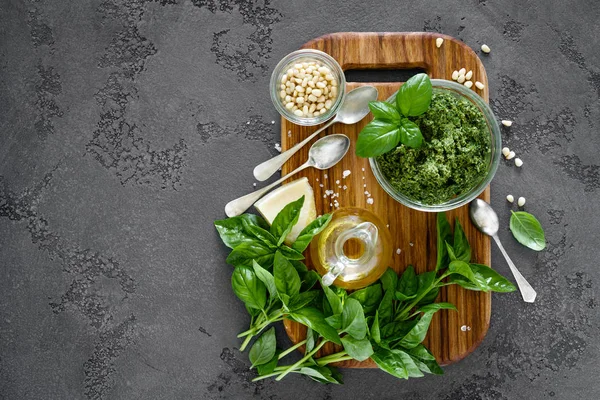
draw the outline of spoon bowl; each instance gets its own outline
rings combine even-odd
[[[225,212],[228,217],[232,217],[240,215],[268,192],[276,186],[293,175],[306,168],[313,167],[322,170],[329,169],[342,160],[347,153],[350,147],[350,140],[346,135],[340,134],[333,134],[323,137],[314,143],[309,151],[309,156],[307,161],[295,170],[271,184],[263,188],[231,201],[225,207]]]
[[[309,151],[309,158],[308,162],[311,166],[321,170],[328,169],[332,167],[340,161],[347,153],[350,147],[350,139],[346,136],[342,134],[333,134],[324,137],[315,142]]]

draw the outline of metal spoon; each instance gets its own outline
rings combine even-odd
[[[273,183],[263,188],[229,202],[225,207],[225,212],[228,217],[240,215],[274,187],[291,176],[308,167],[314,167],[321,170],[329,169],[339,162],[346,154],[350,146],[350,140],[346,135],[340,134],[333,134],[324,137],[315,142],[311,147],[309,151],[309,157],[307,161],[295,170]]]
[[[264,181],[270,177],[281,168],[284,163],[294,154],[324,130],[335,123],[340,122],[344,124],[355,124],[364,118],[369,112],[369,102],[377,100],[378,92],[376,88],[371,86],[362,86],[351,91],[347,94],[342,105],[333,119],[302,141],[286,151],[262,163],[255,167],[253,173],[255,178],[260,181]]]
[[[505,258],[508,264],[520,290],[524,301],[529,303],[533,303],[536,297],[536,292],[518,270],[504,249],[497,235],[499,225],[498,216],[488,203],[480,199],[475,199],[470,204],[469,214],[474,225],[482,232],[492,237],[498,246]]]

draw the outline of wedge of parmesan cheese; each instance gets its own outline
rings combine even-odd
[[[286,245],[294,242],[302,230],[309,224],[316,219],[316,211],[314,194],[313,190],[306,177],[304,177],[279,187],[259,200],[253,205],[269,224],[271,224],[279,212],[288,204],[297,200],[304,195],[305,199],[296,225],[292,229],[285,240]]]

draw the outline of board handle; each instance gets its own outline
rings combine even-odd
[[[302,48],[309,48],[318,49],[332,55],[338,62],[343,70],[356,69],[398,69],[421,68],[430,73],[433,66],[429,63],[431,58],[426,56],[435,48],[436,37],[442,37],[450,41],[455,42],[454,38],[436,33],[424,32],[413,32],[409,33],[397,32],[345,32],[325,35],[306,43]]]

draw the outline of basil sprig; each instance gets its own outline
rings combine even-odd
[[[335,287],[313,287],[320,278],[316,271],[310,271],[296,256],[307,247],[314,236],[327,226],[332,216],[325,215],[307,226],[299,236],[297,242],[288,247],[281,242],[297,221],[303,198],[284,207],[270,228],[258,217],[246,215],[215,222],[224,243],[234,249],[227,260],[235,266],[232,278],[232,288],[237,297],[243,301],[251,317],[249,329],[237,336],[244,339],[240,347],[241,352],[255,339],[249,354],[250,362],[258,374],[254,381],[272,377],[279,381],[291,373],[305,375],[318,382],[339,384],[343,383],[341,375],[331,364],[349,360],[363,361],[372,358],[380,369],[396,377],[405,379],[443,373],[435,358],[422,343],[434,316],[440,310],[457,310],[451,303],[435,302],[442,286],[457,284],[468,290],[506,292],[515,291],[514,285],[489,267],[472,262],[470,246],[458,219],[453,231],[444,214],[438,214],[437,222],[438,256],[436,269],[417,274],[412,266],[408,266],[400,277],[389,268],[376,283],[349,294],[343,289]],[[277,339],[272,324],[284,319],[293,320],[307,327],[307,338],[284,350],[277,347]],[[327,342],[343,346],[337,353],[316,358],[316,354]],[[297,361],[285,366],[281,360],[303,345],[305,354]]]
[[[430,79],[426,74],[422,73],[410,78],[398,91],[395,104],[377,101],[369,103],[369,107],[374,117],[373,121],[366,125],[359,134],[356,146],[356,154],[361,157],[375,157],[394,149],[400,143],[412,148],[419,148],[423,142],[423,136],[418,126],[407,117],[417,117],[427,111],[431,102],[432,94],[432,87]]]

